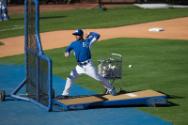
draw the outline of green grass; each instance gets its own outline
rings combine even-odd
[[[132,6],[124,6],[120,7],[114,8],[107,9],[109,10],[103,12],[97,9],[81,9],[65,11],[51,12],[47,12],[41,13],[40,27],[41,31],[42,32],[58,30],[67,29],[74,29],[79,27],[82,28],[95,28],[110,27],[126,25],[135,24],[154,21],[169,19],[188,16],[188,8],[180,9],[142,9]],[[0,29],[3,30],[7,30],[5,31],[0,31],[0,38],[10,37],[14,36],[23,35],[24,20],[23,15],[11,15],[11,20],[2,22],[0,24]],[[10,30],[12,28],[18,28],[20,29]]]
[[[92,51],[93,59],[96,65],[97,59],[109,56],[111,52],[115,52],[123,54],[123,77],[121,80],[117,80],[115,84],[116,86],[120,86],[124,89],[130,91],[140,90],[145,89],[152,89],[164,92],[175,97],[168,100],[176,105],[168,107],[148,107],[138,108],[144,111],[151,113],[157,116],[170,121],[174,123],[174,125],[188,125],[187,115],[188,117],[188,92],[187,94],[188,86],[188,57],[187,59],[188,51],[188,41],[174,40],[167,40],[145,39],[126,39],[121,38],[117,39],[112,39],[97,43],[93,46]],[[56,49],[47,51],[47,54],[52,58],[53,62],[53,73],[64,78],[66,78],[71,70],[76,65],[75,60],[73,56],[67,59],[63,56],[64,48],[59,48],[61,49]],[[82,86],[100,93],[103,91],[103,87],[99,83],[92,79],[85,76],[82,76],[75,81]],[[18,64],[23,63],[23,55],[11,57],[4,58],[0,58],[0,63],[5,64]],[[128,68],[129,63],[134,66],[132,68]]]

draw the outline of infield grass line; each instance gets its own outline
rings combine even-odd
[[[175,9],[143,9],[133,6],[120,6],[122,7],[110,8],[106,11],[103,12],[96,8],[92,9],[80,9],[63,11],[49,12],[42,12],[40,15],[40,31],[42,32],[46,32],[60,30],[68,29],[85,28],[105,28],[121,26],[144,23],[149,22],[158,21],[177,18],[183,17],[187,17],[188,15],[188,8]],[[23,26],[24,22],[23,14],[19,14],[15,15],[11,15],[11,17],[9,21],[5,21],[0,23],[0,29],[2,30],[0,33],[0,38],[4,38],[16,36],[24,34],[24,30],[22,28],[14,29],[14,32],[4,29],[8,29],[5,27],[9,27],[11,28],[15,26]]]

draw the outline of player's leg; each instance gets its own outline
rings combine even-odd
[[[73,82],[75,80],[73,79],[77,79],[75,78],[81,74],[83,74],[84,71],[82,67],[81,69],[81,67],[77,65],[71,72],[69,76],[67,77],[65,86],[64,90],[62,94],[64,96],[68,96],[70,94],[70,90]]]
[[[113,84],[109,83],[109,81],[101,76],[102,75],[99,75],[97,71],[93,65],[91,64],[93,63],[90,63],[84,67],[85,71],[85,74],[93,78],[98,81],[100,81],[103,85],[108,91],[111,95],[116,95],[116,93],[115,88],[111,85]]]
[[[3,20],[2,15],[2,1],[0,1],[0,21],[2,21]]]
[[[2,2],[2,16],[3,20],[8,20],[8,13],[7,6],[7,2],[8,1],[4,0]]]

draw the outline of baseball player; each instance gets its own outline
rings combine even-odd
[[[1,21],[5,20],[3,21],[8,20],[8,14],[7,5],[7,1],[5,0],[0,0],[0,21]]]
[[[65,53],[65,57],[69,57],[72,50],[74,52],[77,62],[77,63],[76,67],[72,70],[70,74],[67,78],[66,80],[66,84],[63,92],[61,96],[58,96],[58,98],[67,98],[69,95],[70,90],[73,80],[78,76],[84,74],[89,76],[93,78],[98,81],[100,81],[107,90],[108,92],[108,94],[115,96],[116,94],[115,88],[113,87],[111,83],[107,82],[109,81],[107,80],[98,74],[94,66],[93,65],[91,58],[91,54],[90,50],[93,43],[97,41],[100,37],[100,35],[99,34],[94,32],[90,32],[86,39],[84,39],[84,33],[82,29],[78,29],[71,33],[75,36],[76,40],[69,45],[66,49]]]

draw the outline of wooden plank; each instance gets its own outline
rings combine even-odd
[[[153,90],[145,90],[141,91],[135,92],[123,94],[116,96],[106,95],[102,97],[106,98],[106,99],[111,101],[114,100],[121,100],[132,99],[136,98],[134,99],[139,98],[151,97],[162,96],[166,96],[164,94],[157,92]]]
[[[89,96],[87,97],[80,97],[72,99],[67,99],[57,100],[60,102],[66,105],[72,105],[79,104],[94,103],[104,101],[105,99],[99,96]]]
[[[115,96],[109,95],[98,96],[94,96],[80,97],[72,99],[67,99],[57,100],[60,102],[64,104],[65,105],[71,105],[84,104],[95,103],[105,101],[112,101],[121,100],[136,99],[150,97],[166,96],[164,94],[157,92],[153,90],[145,90],[141,91],[135,92],[123,94]]]

